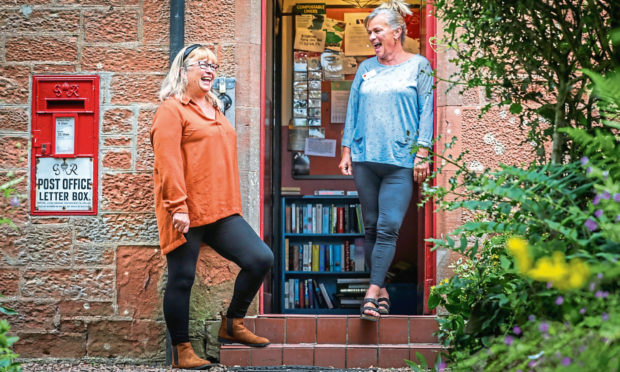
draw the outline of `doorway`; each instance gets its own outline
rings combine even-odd
[[[304,232],[290,234],[290,207],[301,204],[315,211],[318,205],[338,208],[355,205],[355,188],[352,178],[339,175],[337,167],[340,157],[340,138],[344,124],[332,121],[333,92],[339,88],[337,81],[321,72],[321,83],[309,88],[313,76],[317,77],[315,64],[323,54],[295,49],[295,28],[302,20],[296,19],[295,0],[266,0],[266,65],[265,113],[263,170],[263,236],[274,252],[275,262],[270,276],[263,287],[262,313],[280,313],[291,312],[328,314],[353,312],[358,310],[344,310],[337,312],[327,307],[320,291],[316,292],[312,285],[320,286],[322,280],[325,288],[335,293],[338,288],[337,277],[364,277],[353,273],[340,274],[324,272],[325,266],[318,267],[320,273],[311,275],[320,280],[307,280],[307,274],[293,265],[294,251],[311,240],[322,249],[330,250],[335,245],[355,244],[356,236],[347,237],[342,241],[329,232],[324,236],[316,235],[317,231],[311,232],[308,238]],[[390,292],[393,300],[400,299],[393,307],[396,313],[414,315],[427,314],[426,301],[430,287],[435,283],[435,255],[426,239],[435,236],[433,202],[419,208],[420,192],[416,184],[414,195],[402,225],[396,252],[390,271]],[[435,19],[427,16],[431,6],[423,2],[410,2],[414,16],[407,18],[408,35],[417,45],[417,52],[428,57],[435,69],[434,52],[427,41],[434,35]],[[370,8],[354,8],[348,0],[333,0],[316,4],[324,4],[324,18],[345,22],[346,13],[371,12]],[[304,138],[320,138],[336,140],[334,156],[306,155],[301,146]],[[310,297],[315,292],[317,299],[312,304],[295,302],[291,295],[293,288],[302,294],[310,288]],[[313,107],[306,107],[306,116],[295,111],[297,104],[305,99]],[[295,62],[302,61],[306,66],[305,75],[295,67]],[[311,115],[307,110],[318,105],[319,114]],[[342,74],[343,81],[352,80],[354,74]],[[337,193],[324,198],[316,193]],[[300,93],[305,84],[305,91],[316,99]],[[358,63],[366,57],[355,57]],[[318,122],[309,122],[316,117],[320,118]],[[313,3],[309,1],[298,1],[304,4]],[[339,300],[331,296],[334,303]],[[317,99],[321,102],[310,102]]]

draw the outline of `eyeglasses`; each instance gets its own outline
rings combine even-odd
[[[197,61],[199,62],[191,63],[187,64],[188,67],[194,65],[198,65],[200,69],[204,70],[205,71],[209,69],[213,70],[211,71],[216,71],[219,69],[219,65],[217,64],[208,63],[203,61]]]

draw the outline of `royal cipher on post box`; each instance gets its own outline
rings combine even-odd
[[[99,76],[33,76],[31,170],[31,215],[95,215],[97,211],[97,202],[99,95]]]

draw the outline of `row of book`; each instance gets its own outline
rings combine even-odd
[[[360,272],[365,271],[364,239],[360,237],[352,240],[346,240],[341,243],[334,244],[313,242],[309,241],[301,243],[290,243],[289,238],[285,238],[285,255],[286,271],[330,272],[345,272],[356,271]]]
[[[315,279],[306,279],[290,278],[285,282],[284,295],[284,309],[314,309],[323,308],[327,309],[340,308],[355,308],[360,306],[369,284],[369,278],[340,278],[336,279],[336,292],[330,291],[324,283]]]
[[[285,233],[322,234],[350,233],[364,234],[363,222],[360,203],[339,205],[318,203],[290,203],[285,206]]]

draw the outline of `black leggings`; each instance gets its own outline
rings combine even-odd
[[[168,278],[164,296],[163,305],[164,315],[173,345],[189,341],[188,327],[189,323],[189,308],[191,289],[194,282],[196,265],[201,243],[203,242],[210,246],[223,257],[237,264],[241,269],[236,279],[232,298],[226,316],[230,318],[243,318],[246,314],[248,307],[259,289],[265,276],[273,264],[273,254],[269,248],[259,237],[245,220],[240,215],[233,215],[204,226],[190,228],[185,235],[187,242],[166,255],[168,270]]]

